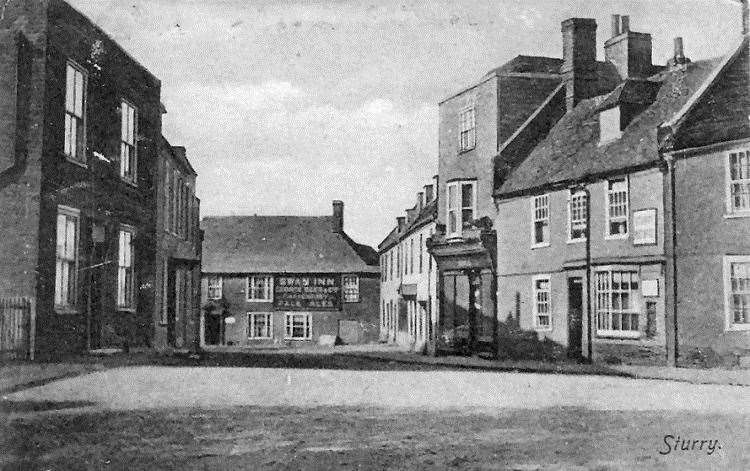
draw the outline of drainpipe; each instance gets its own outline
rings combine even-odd
[[[672,310],[671,314],[672,328],[672,339],[673,351],[672,366],[677,366],[679,355],[678,326],[678,305],[677,260],[676,199],[675,159],[673,154],[669,153],[664,153],[664,159],[667,165],[667,175],[670,188],[669,195],[670,226],[671,248],[669,256],[670,260],[671,270]]]
[[[591,300],[591,281],[590,277],[591,265],[591,239],[590,235],[591,203],[591,194],[585,183],[581,183],[571,189],[576,193],[580,191],[585,193],[586,199],[585,254],[585,272],[586,306],[586,311],[587,327],[586,331],[587,339],[587,361],[592,364],[593,360],[592,327]]]

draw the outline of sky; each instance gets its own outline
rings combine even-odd
[[[560,22],[572,16],[597,19],[600,57],[609,34],[610,14],[630,14],[632,30],[653,34],[655,63],[662,64],[671,56],[673,37],[684,36],[686,53],[692,60],[723,55],[740,36],[740,7],[729,0],[492,0],[448,1],[335,0],[314,2],[235,0],[68,0],[99,25],[162,81],[162,100],[166,107],[163,133],[172,144],[185,146],[198,175],[197,194],[202,199],[201,215],[329,215],[334,198],[345,201],[345,230],[354,239],[377,247],[407,207],[413,207],[417,192],[437,173],[438,102],[474,82],[491,69],[520,54],[562,57]]]

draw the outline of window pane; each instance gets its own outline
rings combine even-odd
[[[84,81],[83,76],[79,71],[75,71],[75,113],[77,117],[81,118],[83,117],[84,99]]]
[[[469,208],[473,207],[473,184],[463,184],[462,187],[462,208]]]

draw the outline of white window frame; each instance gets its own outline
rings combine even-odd
[[[135,279],[136,275],[135,266],[135,251],[133,243],[136,232],[132,226],[125,225],[121,225],[118,232],[118,264],[117,287],[117,308],[121,311],[134,310],[136,303],[135,287],[136,287]],[[130,277],[126,277],[129,271]],[[125,243],[129,250],[126,250]]]
[[[458,144],[460,153],[474,149],[476,145],[476,109],[474,105],[469,106],[465,107],[459,111],[459,123],[458,136],[459,140]]]
[[[750,264],[750,255],[743,255],[739,256],[723,256],[724,299],[725,315],[725,331],[750,331],[750,322],[742,324],[734,322],[733,304],[732,299],[733,294],[731,282],[731,268],[732,264]]]
[[[133,104],[122,98],[120,107],[121,117],[120,156],[120,178],[133,185],[137,185],[138,151],[137,153],[138,109]]]
[[[746,161],[750,161],[750,149],[738,149],[727,152],[725,161],[726,183],[725,191],[726,193],[726,215],[730,217],[750,217],[750,174],[746,175],[742,178],[732,179],[732,158],[736,156],[740,160],[743,156]],[[749,193],[748,200],[743,203],[747,205],[744,209],[735,207],[734,200],[732,196],[732,186],[737,185],[744,187],[744,191]]]
[[[534,321],[534,328],[538,331],[549,331],[553,330],[552,299],[551,278],[551,274],[540,274],[532,277],[532,306]],[[548,288],[545,290],[539,290],[537,286],[539,281],[546,281]],[[545,316],[550,320],[548,325],[542,325],[539,321],[539,316]],[[540,302],[546,302],[547,313],[540,312],[539,308]],[[540,301],[539,295],[545,293],[547,297],[546,301]]]
[[[530,199],[531,223],[531,248],[536,248],[549,247],[551,243],[551,196],[548,192],[547,194],[537,195]],[[539,243],[536,239],[536,227],[537,223],[546,221],[548,232],[547,230],[548,238]]]
[[[621,240],[629,237],[631,227],[630,208],[629,195],[630,197],[630,188],[629,176],[618,178],[613,178],[606,180],[605,197],[605,231],[604,238],[607,240]],[[625,186],[625,195],[624,202],[613,205],[610,204],[611,196],[622,192],[612,190],[610,187],[613,183],[623,181]],[[611,234],[610,224],[615,221],[624,221],[626,229],[624,233]],[[613,217],[611,215],[613,207],[622,206],[624,204],[625,216],[619,216]]]
[[[476,219],[477,207],[477,180],[456,180],[447,183],[446,190],[446,230],[449,237],[461,237],[463,233],[464,224],[471,221],[463,221],[463,212],[471,209],[474,221]],[[472,196],[471,206],[464,206],[463,201],[463,186],[471,186]],[[452,213],[455,213],[456,230],[451,232],[450,219]],[[450,197],[451,188],[455,188],[455,198]]]
[[[246,300],[252,302],[273,302],[273,289],[274,281],[272,275],[254,274],[256,275],[249,275],[246,280]],[[256,293],[255,284],[256,279],[264,279],[263,293]]]
[[[86,149],[86,120],[88,75],[85,69],[69,59],[66,63],[66,72],[64,112],[64,153],[67,159],[77,164],[87,166]]]
[[[570,190],[568,194],[568,216],[567,221],[568,243],[572,243],[585,242],[588,231],[587,224],[587,213],[590,209],[586,191],[582,190]],[[579,237],[573,237],[573,231],[576,226],[580,226],[583,234]],[[576,212],[578,217],[576,218]]]
[[[358,275],[352,274],[348,274],[346,275],[342,275],[342,295],[344,303],[357,303],[361,301],[360,292],[360,279]],[[347,289],[351,289],[351,292],[356,294],[356,297],[347,298]],[[354,288],[347,288],[347,279],[353,279],[353,284]]]
[[[54,301],[55,309],[62,310],[74,310],[77,304],[78,282],[79,251],[80,229],[80,210],[65,206],[58,206],[56,218],[56,235],[55,276]],[[72,254],[68,253],[60,254],[60,248],[61,236],[63,239],[63,252],[68,252],[69,236],[73,238]],[[63,263],[67,265],[68,275],[67,281],[63,288],[63,271],[61,267]],[[60,217],[64,218],[64,234],[60,233]],[[69,233],[69,222],[74,223],[73,234]]]
[[[216,275],[206,275],[207,293],[207,300],[217,300],[222,299],[223,295],[223,277]],[[217,281],[218,286],[212,287],[212,279]],[[212,297],[212,291],[219,293],[215,293]]]
[[[312,315],[309,313],[293,313],[285,313],[285,340],[308,340],[312,339]],[[297,317],[303,317],[303,324],[304,336],[294,336],[294,319]]]
[[[264,340],[273,339],[273,314],[266,312],[247,312],[248,320],[248,338],[255,340],[266,339]],[[266,322],[265,325],[266,335],[255,335],[256,318],[261,316],[265,317]]]
[[[169,294],[168,290],[169,286],[168,282],[169,274],[169,261],[164,259],[162,270],[162,306],[160,318],[160,325],[168,325],[168,304]]]
[[[641,291],[641,278],[639,270],[625,267],[602,267],[594,271],[593,285],[593,307],[594,311],[593,320],[597,337],[608,338],[635,339],[641,338],[645,319],[645,303],[642,298]],[[634,275],[638,286],[634,289],[630,279],[628,291],[622,289],[622,285],[618,290],[614,290],[612,281],[614,273]],[[628,293],[630,308],[626,309],[615,309],[612,300],[615,293]],[[625,331],[621,328],[623,315],[631,315],[629,323],[631,328]],[[620,316],[619,321],[620,329],[614,329],[612,321],[613,314]],[[601,289],[600,276],[605,274],[607,283],[605,291]],[[638,326],[637,330],[632,330],[632,315],[636,315],[638,319]],[[600,315],[600,311],[605,316],[603,321]],[[601,305],[606,299],[606,306]]]

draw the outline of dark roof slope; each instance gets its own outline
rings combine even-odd
[[[266,216],[232,216],[228,217],[208,217],[203,219],[201,226],[204,232],[202,268],[204,272],[216,273],[374,273],[378,271],[377,267],[368,265],[359,253],[374,252],[372,248],[353,243],[347,235],[332,232],[332,217]]]
[[[599,146],[599,114],[609,95],[581,101],[575,109],[563,116],[546,137],[509,175],[504,181],[500,182],[496,193],[498,197],[508,196],[553,184],[579,180],[587,177],[627,168],[642,166],[658,160],[657,128],[681,109],[710,75],[720,60],[697,61],[675,70],[662,72],[654,79],[662,83],[654,102],[630,122],[623,132],[622,137],[608,144]]]

